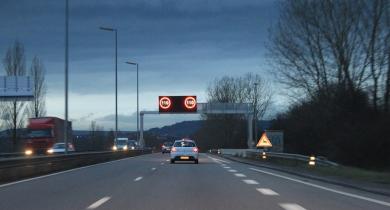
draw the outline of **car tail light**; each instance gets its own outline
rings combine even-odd
[[[193,152],[198,152],[198,148],[196,147],[194,147],[193,150]]]
[[[176,152],[177,151],[175,147],[172,147],[171,152]]]

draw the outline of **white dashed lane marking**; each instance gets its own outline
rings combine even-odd
[[[226,169],[230,169],[230,167],[226,166],[222,167]]]
[[[151,168],[152,171],[156,170],[156,168]]]
[[[109,200],[110,200],[111,197],[104,197],[94,203],[87,207],[87,209],[94,209],[100,206]]]
[[[241,181],[245,182],[244,183],[252,185],[256,185],[260,183],[256,182],[258,181],[246,179]]]
[[[246,175],[241,173],[235,173],[234,175],[238,177],[246,177]]]
[[[265,195],[275,196],[280,195],[274,191],[270,189],[264,188],[257,188],[256,190],[264,195]]]
[[[227,171],[231,172],[235,172],[233,173],[237,172],[237,170],[231,169]]]
[[[291,203],[282,203],[280,204],[279,204],[283,209],[288,210],[307,210],[301,206],[297,204]]]
[[[134,179],[135,182],[139,181],[144,178],[142,177],[136,177],[138,178]]]

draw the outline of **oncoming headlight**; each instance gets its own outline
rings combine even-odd
[[[32,155],[33,153],[34,152],[30,149],[29,149],[25,151],[25,155]]]

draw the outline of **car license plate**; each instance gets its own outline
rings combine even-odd
[[[184,160],[188,160],[190,158],[187,156],[181,156],[180,159]]]

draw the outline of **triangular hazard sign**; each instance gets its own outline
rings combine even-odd
[[[267,133],[263,133],[256,146],[257,147],[272,147],[272,145],[266,134]]]

